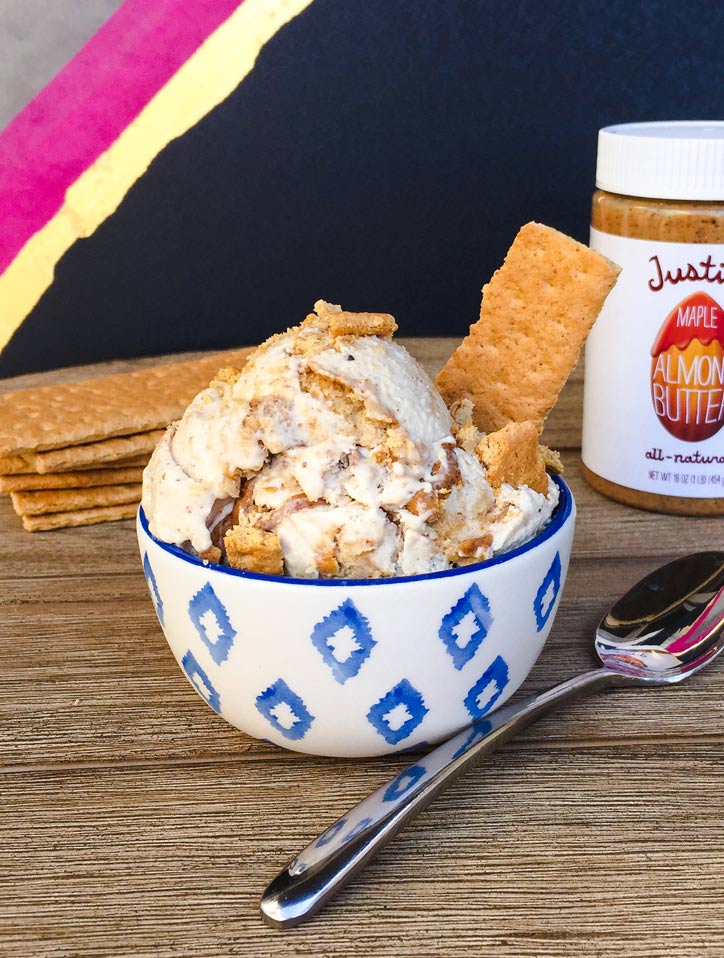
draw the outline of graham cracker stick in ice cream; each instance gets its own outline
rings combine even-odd
[[[537,223],[528,223],[519,231],[501,267],[485,287],[479,319],[437,377],[438,386],[448,406],[465,398],[472,400],[474,424],[484,432],[496,431],[511,422],[533,421],[543,424],[576,362],[582,346],[620,270],[605,257],[557,231]]]

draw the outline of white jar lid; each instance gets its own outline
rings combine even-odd
[[[610,192],[647,198],[724,201],[724,121],[684,122],[623,123],[599,130],[596,187]]]

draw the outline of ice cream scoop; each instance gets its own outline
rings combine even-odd
[[[143,506],[152,534],[160,540],[188,548],[205,558],[244,570],[306,578],[370,578],[424,574],[482,560],[523,543],[546,524],[558,500],[557,486],[549,480],[544,491],[504,483],[494,489],[479,458],[456,441],[457,426],[434,385],[408,352],[390,338],[396,323],[387,314],[349,313],[321,301],[302,324],[264,342],[241,371],[225,370],[193,400],[181,420],[170,426],[144,474]]]

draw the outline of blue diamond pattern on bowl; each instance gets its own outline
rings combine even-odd
[[[163,603],[158,588],[157,581],[149,560],[147,552],[143,559],[143,568],[144,572],[159,622],[163,627],[164,623]]]
[[[182,666],[187,676],[192,684],[199,694],[217,713],[221,713],[220,697],[206,673],[201,667],[192,652],[189,649],[184,655],[182,659]]]
[[[426,773],[426,768],[422,765],[415,765],[405,770],[396,777],[388,786],[383,796],[383,802],[391,802],[397,800],[413,787]]]
[[[491,709],[506,687],[509,677],[509,672],[507,664],[501,656],[497,656],[469,691],[464,700],[465,706],[474,720],[479,719]]]
[[[308,710],[300,696],[293,692],[283,679],[279,679],[257,696],[255,703],[258,710],[276,730],[286,738],[292,740],[300,740],[305,736],[314,721],[314,717]]]
[[[188,613],[202,641],[206,646],[216,664],[221,664],[228,656],[234,640],[236,633],[231,624],[225,608],[214,591],[210,583],[206,583],[193,597],[189,602]]]
[[[425,705],[422,695],[407,679],[403,679],[371,707],[367,715],[367,719],[376,731],[390,744],[396,744],[408,737],[420,724],[429,710]]]
[[[557,552],[550,567],[539,588],[534,601],[534,610],[538,633],[544,628],[552,612],[561,587],[561,580],[562,570],[560,556]]]
[[[337,682],[343,684],[358,673],[376,643],[371,632],[368,620],[359,611],[351,599],[346,599],[342,604],[314,626],[311,635],[312,642],[319,652]]]
[[[474,582],[471,586],[443,618],[438,633],[453,661],[454,667],[459,671],[474,656],[487,634],[493,621],[488,600]]]

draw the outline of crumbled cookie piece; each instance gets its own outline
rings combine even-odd
[[[300,383],[304,391],[323,401],[339,415],[352,425],[359,445],[369,448],[376,447],[385,442],[385,429],[381,422],[370,417],[364,402],[348,385],[309,367],[300,371]]]
[[[283,575],[283,556],[277,533],[265,531],[246,522],[241,522],[226,532],[224,543],[228,564],[237,569],[271,575]]]
[[[488,481],[497,490],[504,482],[516,487],[525,485],[545,495],[548,490],[548,478],[543,457],[538,446],[539,431],[537,423],[532,421],[510,423],[501,429],[486,436],[476,445],[475,453],[486,468]]]
[[[213,545],[197,555],[206,563],[212,563],[219,564],[222,559],[222,553],[221,549]]]
[[[321,577],[335,577],[339,575],[340,571],[340,565],[335,555],[331,552],[317,558],[316,563],[316,567]]]
[[[409,512],[416,516],[423,518],[426,522],[433,523],[440,517],[440,506],[438,493],[434,490],[419,489],[408,502],[405,507]]]
[[[389,314],[362,312],[358,313],[343,311],[329,315],[330,331],[332,336],[336,338],[343,336],[370,336],[391,337],[398,328],[394,317]]]
[[[459,557],[465,559],[481,560],[487,558],[493,539],[492,535],[488,533],[479,537],[462,540],[459,545],[458,552]]]
[[[231,383],[235,381],[239,375],[241,369],[231,366],[228,366],[220,368],[211,381],[209,385]]]
[[[473,423],[473,416],[474,408],[472,402],[468,397],[455,400],[450,407],[450,413],[454,421],[460,426]]]
[[[555,450],[545,445],[541,444],[539,448],[545,464],[547,471],[556,474],[563,474],[564,470],[564,466],[560,454]]]
[[[396,469],[395,462],[404,463],[413,460],[416,453],[416,448],[414,443],[395,420],[391,420],[387,426],[387,433],[385,443],[390,453],[393,472]]]
[[[438,460],[433,466],[431,472],[433,478],[432,485],[440,497],[445,497],[449,495],[454,485],[462,485],[462,477],[455,451],[455,447],[450,443],[443,443],[444,459]]]
[[[293,354],[306,357],[314,357],[327,348],[331,347],[333,342],[327,328],[320,328],[320,319],[314,314],[310,314],[307,318],[310,322],[308,327],[301,329],[292,345],[291,350]]]
[[[342,307],[337,304],[333,304],[320,299],[315,302],[314,307],[314,312],[321,318],[329,318],[334,314],[342,313]]]
[[[300,325],[300,328],[310,327],[314,327],[320,330],[328,330],[330,317],[335,313],[341,312],[341,306],[329,303],[323,300],[319,300],[315,302],[312,313],[308,314]]]
[[[456,438],[459,446],[469,453],[473,454],[478,443],[483,437],[483,435],[472,422],[457,426],[453,426],[453,434]]]

